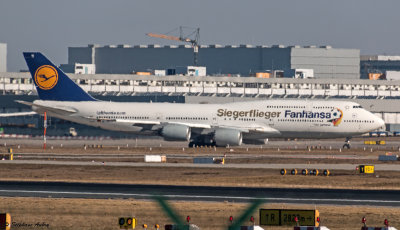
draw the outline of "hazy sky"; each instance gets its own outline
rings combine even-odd
[[[22,51],[41,51],[57,64],[67,63],[67,48],[71,46],[86,46],[93,43],[102,45],[115,44],[128,44],[132,45],[145,44],[180,44],[145,36],[147,32],[165,33],[181,25],[200,28],[200,44],[234,44],[272,45],[276,44],[291,45],[330,45],[336,48],[353,48],[360,49],[362,54],[400,54],[400,13],[400,0],[259,0],[246,0],[242,1],[222,0],[69,0],[1,0],[0,5],[0,42],[8,44],[8,71],[16,71],[27,68],[22,56]]]

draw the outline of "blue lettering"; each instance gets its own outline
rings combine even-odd
[[[306,111],[304,110],[300,112],[293,112],[290,110],[285,110],[285,118],[289,117],[292,118],[311,118],[309,119],[315,118],[328,119],[332,118],[332,114],[329,112],[318,112]]]

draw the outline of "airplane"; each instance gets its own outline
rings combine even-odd
[[[268,100],[219,104],[193,104],[112,102],[96,100],[73,81],[61,70],[39,52],[23,52],[24,56],[40,99],[32,102],[18,101],[18,102],[32,107],[33,111],[41,114],[45,112],[50,116],[78,123],[109,130],[129,132],[138,134],[162,136],[165,140],[176,141],[187,141],[189,147],[200,146],[238,146],[242,144],[262,144],[269,138],[308,138],[312,139],[333,138],[347,138],[344,147],[350,148],[349,140],[353,136],[359,135],[384,127],[384,121],[354,102],[344,101],[306,100]]]

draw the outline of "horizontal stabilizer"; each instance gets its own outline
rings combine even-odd
[[[21,116],[25,116],[34,115],[38,113],[31,111],[33,112],[26,112],[10,113],[6,113],[0,114],[0,117],[10,117]]]
[[[64,107],[56,106],[54,107],[46,106],[35,103],[28,102],[24,101],[16,100],[16,102],[22,104],[30,106],[35,110],[40,110],[52,112],[63,115],[68,115],[79,112],[77,110],[69,107]]]
[[[34,103],[20,100],[15,100],[15,102],[29,106],[32,106],[33,104]]]

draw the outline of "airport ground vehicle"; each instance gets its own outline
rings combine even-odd
[[[69,132],[66,132],[65,136],[76,137],[78,134],[75,128],[74,127],[70,127],[68,131]]]

